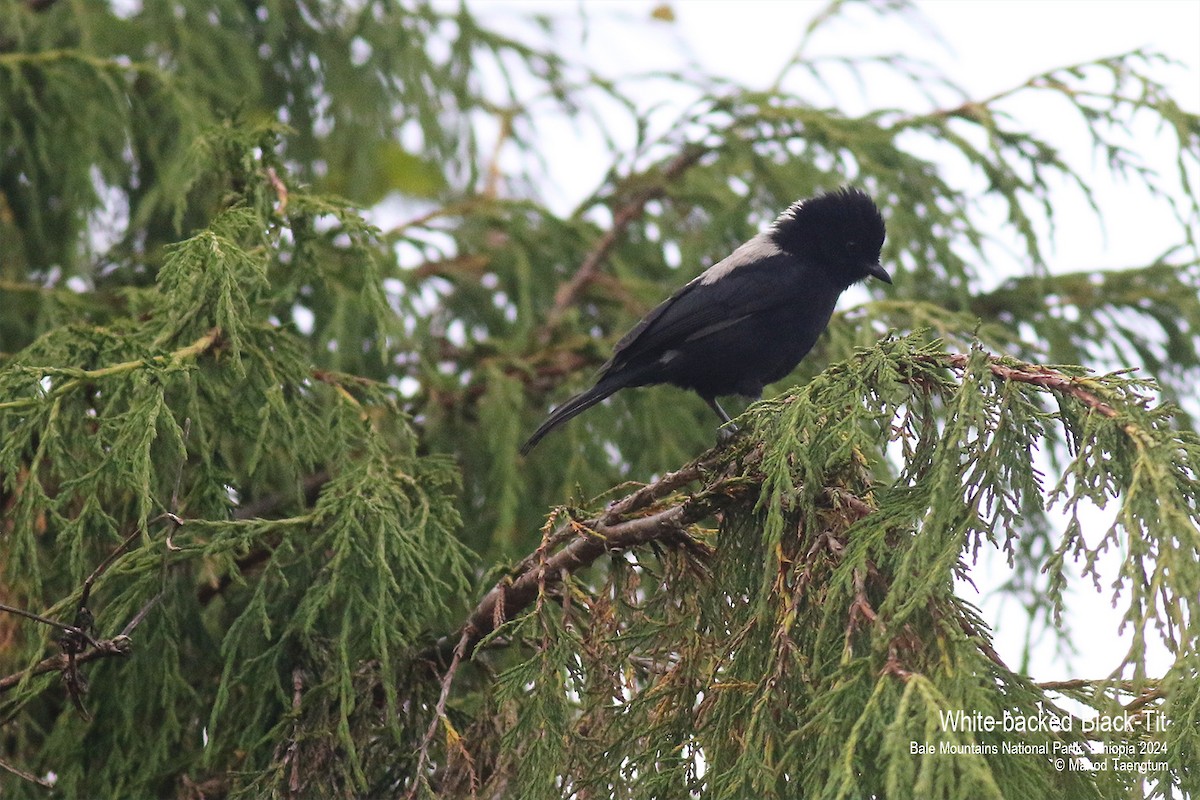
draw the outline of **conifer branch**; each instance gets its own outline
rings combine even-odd
[[[611,228],[596,243],[570,279],[559,286],[555,293],[554,304],[547,316],[540,337],[544,342],[561,321],[566,311],[578,298],[581,293],[596,277],[601,266],[626,230],[643,212],[647,203],[666,194],[666,186],[696,164],[709,148],[694,144],[686,147],[661,170],[653,184],[635,193],[632,199],[615,212]]]
[[[304,673],[301,668],[297,667],[292,670],[292,714],[294,719],[293,728],[281,760],[281,767],[288,772],[288,797],[299,797],[302,787],[299,753],[300,749],[299,722],[302,705],[304,688]]]
[[[1101,415],[1111,419],[1120,416],[1116,410],[1082,385],[1080,380],[1047,367],[1025,364],[1018,367],[1006,365],[996,357],[988,357],[988,367],[992,374],[1006,380],[1011,380],[1041,387],[1048,390],[1073,397]],[[960,370],[966,368],[969,357],[965,354],[949,354],[946,359],[950,366]]]
[[[287,491],[271,494],[245,504],[236,509],[232,516],[235,521],[245,521],[265,516],[275,510],[280,506],[295,499],[295,492]],[[265,562],[271,555],[274,550],[274,544],[265,544],[236,559],[235,563],[239,574],[246,574]],[[320,491],[331,480],[328,472],[323,470],[304,478],[301,484],[304,502],[308,505],[315,503]],[[223,592],[233,581],[232,574],[226,573],[215,583],[203,584],[197,591],[197,600],[202,605],[206,605]]]
[[[604,513],[585,521],[569,519],[547,534],[539,547],[516,564],[511,574],[495,584],[472,611],[457,634],[442,637],[419,658],[446,666],[453,654],[456,642],[465,641],[468,659],[475,646],[497,628],[527,609],[548,585],[560,582],[562,577],[589,565],[606,552],[623,550],[653,541],[671,541],[695,544],[684,529],[712,510],[695,503],[698,493],[644,516],[634,515],[704,475],[716,462],[720,447],[679,470],[671,472],[614,502]],[[1119,413],[1076,378],[1050,368],[1031,364],[1010,365],[995,357],[988,357],[988,370],[998,378],[1025,383],[1072,397],[1107,418],[1117,418]],[[825,499],[847,505],[856,517],[867,516],[872,506],[842,490],[825,489]],[[968,354],[954,353],[933,357],[960,372],[968,366]],[[988,646],[984,653],[996,663],[1004,666],[998,654]],[[720,479],[704,492],[720,491]],[[864,605],[860,610],[869,616],[870,608]]]
[[[540,562],[536,556],[526,558],[521,564],[534,563],[514,577],[507,577],[496,584],[483,598],[471,613],[461,630],[469,652],[484,638],[534,603],[539,593],[539,588],[559,583],[562,572],[570,574],[590,564],[607,552],[618,551],[653,541],[665,541],[688,536],[685,526],[697,520],[688,513],[685,501],[649,515],[626,520],[613,524],[605,524],[599,519],[580,521],[572,520],[560,526],[550,538],[554,542],[569,540],[569,544]],[[427,660],[444,663],[458,637],[448,636],[442,638],[421,657]]]
[[[58,377],[69,376],[68,380],[54,387],[49,394],[53,397],[62,396],[91,381],[131,372],[154,364],[160,365],[174,361],[182,361],[198,357],[209,351],[219,342],[221,335],[220,329],[214,328],[189,345],[167,354],[146,359],[137,359],[90,370],[70,369],[65,368],[42,371],[48,376],[52,375]],[[40,395],[0,403],[0,410],[39,405],[45,401],[45,397]]]
[[[684,64],[628,79],[597,75],[572,47],[575,23],[540,18],[508,35],[468,9],[378,3],[367,13],[274,13],[264,22],[230,6],[213,25],[199,4],[88,16],[89,37],[63,36],[56,0],[14,0],[20,24],[0,32],[0,262],[0,350],[0,600],[31,610],[0,613],[0,703],[10,710],[0,789],[82,796],[284,796],[550,797],[775,796],[1119,797],[1133,789],[1191,796],[1198,748],[1187,678],[1197,673],[1200,495],[1195,421],[1154,398],[1188,400],[1200,366],[1195,115],[1179,108],[1157,76],[1166,59],[1145,51],[1052,71],[976,101],[908,55],[810,57],[811,35],[852,3],[832,2],[773,87],[747,87]],[[695,408],[660,406],[651,441],[642,426],[593,427],[601,440],[567,458],[520,462],[513,448],[547,384],[597,365],[591,333],[626,328],[640,298],[676,289],[675,256],[689,264],[807,188],[850,181],[868,187],[886,211],[889,242],[908,280],[828,332],[817,360],[834,366],[744,414],[737,439],[694,460]],[[1012,580],[1001,586],[1058,625],[1071,579],[1110,573],[1135,639],[1116,675],[1145,675],[1153,626],[1175,659],[1161,680],[1036,683],[1002,666],[986,616],[956,591],[988,544],[1006,547]],[[1163,764],[1136,776],[1053,770],[1044,757],[913,757],[911,742],[963,744],[938,718],[952,708],[1058,714],[1057,696],[1104,714],[1171,716]],[[1056,275],[1042,254],[1060,217],[1059,186],[1075,185],[1100,216],[1098,174],[1005,108],[1030,93],[1082,114],[1100,170],[1147,189],[1182,229],[1136,270]],[[539,176],[521,169],[508,200],[499,152],[536,164],[546,108],[598,133],[619,170],[584,191],[600,225],[539,203]],[[931,111],[844,107],[830,68],[862,78],[879,69],[921,90]],[[980,297],[996,232],[975,200],[1001,202],[1022,273]],[[1179,175],[1142,160],[1126,127],[1145,116],[1162,124]],[[293,98],[284,120],[226,113],[262,93]],[[646,80],[682,91],[689,105],[646,108],[636,85]],[[566,485],[603,496],[545,516],[546,492]],[[1118,517],[1098,542],[1079,509],[1113,500]],[[1110,354],[1160,381],[1085,370]],[[988,187],[975,194],[938,154],[964,162]],[[516,541],[521,549],[476,589],[472,577]],[[414,218],[383,232],[373,225],[416,197]],[[471,121],[499,113],[504,127],[492,146]],[[661,207],[685,196],[712,224]],[[152,716],[162,717],[144,747],[127,748]],[[1058,366],[1043,367],[1028,341],[1047,343]],[[869,321],[899,333],[869,348]],[[1009,358],[957,347],[976,338]],[[612,301],[596,317],[579,309],[599,297]],[[548,284],[535,265],[567,264]]]
[[[690,550],[705,549],[686,530],[688,526],[712,513],[711,504],[703,498],[718,494],[727,496],[741,493],[743,487],[720,479],[677,502],[644,516],[633,516],[682,487],[700,478],[714,465],[723,448],[717,448],[679,470],[668,473],[615,502],[602,514],[587,520],[568,519],[545,536],[542,545],[516,565],[512,573],[495,584],[476,606],[456,633],[442,637],[418,659],[444,665],[449,663],[458,643],[462,645],[465,660],[469,660],[476,646],[495,629],[514,618],[533,603],[547,586],[559,584],[563,577],[591,564],[605,553],[624,550],[653,541],[668,543]]]

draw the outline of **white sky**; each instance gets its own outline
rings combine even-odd
[[[813,38],[806,52],[811,56],[873,56],[898,53],[928,61],[977,100],[1018,85],[1036,73],[1142,48],[1152,48],[1181,63],[1154,71],[1184,109],[1200,111],[1200,0],[934,0],[917,4],[923,17],[880,16],[852,5]],[[639,98],[641,108],[662,107],[652,118],[662,131],[690,101],[675,86],[631,78],[658,70],[686,70],[691,63],[752,88],[770,87],[793,54],[804,29],[823,2],[772,0],[686,0],[672,4],[674,22],[651,22],[651,12],[659,3],[648,0],[476,0],[471,7],[491,25],[528,35],[518,16],[533,13],[550,15],[559,22],[559,45],[607,77],[627,77],[621,88]],[[1109,180],[1105,166],[1094,156],[1084,127],[1062,101],[1031,93],[1001,106],[1018,121],[1060,148],[1084,175],[1093,175],[1105,222],[1103,229],[1077,190],[1065,185],[1055,199],[1058,231],[1047,258],[1060,271],[1100,267],[1115,268],[1144,264],[1180,242],[1179,228],[1166,205],[1134,186]],[[602,142],[585,122],[547,116],[539,121],[540,152],[550,166],[543,197],[557,210],[570,210],[598,184],[609,165]],[[850,113],[890,106],[920,113],[931,108],[925,97],[881,68],[866,73],[865,87],[846,75],[839,86],[820,87],[797,72],[783,86],[817,102],[833,102]],[[1130,140],[1150,164],[1171,174],[1170,143],[1145,120],[1135,126]],[[937,106],[950,108],[963,98],[943,91]],[[950,172],[960,186],[969,187],[979,176]],[[997,205],[996,226],[1004,220]]]
[[[812,40],[809,55],[877,55],[901,53],[934,63],[973,99],[983,99],[1047,70],[1142,48],[1157,50],[1182,64],[1155,70],[1180,105],[1193,112],[1200,110],[1200,0],[928,0],[917,4],[925,19],[915,24],[853,8]],[[670,4],[676,20],[666,23],[650,22],[651,11],[661,3],[638,0],[589,0],[580,4],[557,0],[476,0],[471,7],[487,24],[529,34],[513,12],[550,14],[564,23],[561,48],[578,47],[577,56],[608,77],[642,74],[661,69],[686,69],[690,62],[752,88],[768,88],[791,57],[806,25],[824,3],[771,0],[687,0]],[[1105,220],[1102,228],[1078,191],[1064,185],[1053,198],[1058,215],[1055,246],[1046,252],[1052,271],[1136,266],[1147,263],[1183,239],[1167,206],[1134,187],[1107,179],[1105,165],[1094,157],[1084,128],[1061,101],[1047,102],[1032,98],[1006,104],[1016,124],[1052,140],[1077,169],[1093,178]],[[1108,594],[1099,597],[1088,589],[1074,592],[1069,615],[1079,653],[1067,663],[1057,658],[1051,643],[1037,649],[1031,671],[1038,680],[1107,676],[1127,649],[1129,639],[1117,637],[1120,615],[1110,607]],[[570,119],[548,119],[537,127],[547,165],[546,185],[538,188],[555,209],[569,210],[597,186],[608,166],[602,142]],[[865,89],[849,78],[825,95],[813,83],[787,82],[784,86],[822,103],[831,99],[850,112],[886,106],[921,112],[930,108],[928,99],[879,73],[868,79]],[[975,597],[996,629],[998,650],[1016,669],[1023,644],[1023,617],[1010,601],[1002,611],[994,600]],[[1173,173],[1169,134],[1142,122],[1132,128],[1130,143],[1152,165]],[[646,82],[638,96],[641,108],[666,104],[656,119],[666,126],[689,99],[662,93],[662,85]],[[1002,559],[982,562],[975,577],[982,591],[1007,576]],[[1159,674],[1170,659],[1162,649],[1151,658],[1151,674]],[[963,171],[953,182],[968,188],[978,178]],[[946,93],[937,100],[945,108],[962,99]],[[572,25],[582,11],[588,20],[586,27]],[[1110,568],[1103,583],[1110,583],[1116,572]]]

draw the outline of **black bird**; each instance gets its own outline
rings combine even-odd
[[[663,383],[696,391],[726,424],[730,419],[715,398],[734,394],[759,399],[764,386],[785,377],[809,351],[829,322],[840,294],[851,285],[872,276],[890,284],[891,278],[878,261],[886,233],[882,216],[872,200],[859,189],[846,188],[792,204],[767,230],[750,239],[656,307],[618,342],[610,360],[601,367],[595,386],[558,406],[520,449],[526,455],[549,431],[621,389]]]

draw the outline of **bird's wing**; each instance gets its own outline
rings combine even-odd
[[[751,315],[796,301],[798,293],[803,292],[803,281],[797,281],[794,275],[780,274],[799,269],[794,260],[781,254],[753,265],[742,266],[709,283],[703,282],[704,275],[697,277],[651,311],[618,342],[603,372],[635,363],[646,358],[655,359],[664,352],[684,342],[698,339],[734,325]]]

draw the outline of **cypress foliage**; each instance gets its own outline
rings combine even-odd
[[[809,61],[801,48],[783,76],[885,68],[952,102],[919,115],[884,109],[857,117],[784,90],[757,91],[691,75],[664,77],[702,98],[661,138],[626,89],[566,57],[552,19],[535,20],[524,40],[490,30],[468,8],[392,3],[110,3],[0,1],[0,797],[836,798],[1189,797],[1200,792],[1200,444],[1186,408],[1200,372],[1200,206],[1191,185],[1200,156],[1200,123],[1152,79],[1163,57],[1143,50],[1050,72],[987,99],[948,95],[910,59]],[[848,182],[862,185],[885,209],[894,287],[842,311],[799,372],[739,418],[740,435],[717,447],[704,403],[669,388],[630,392],[579,417],[522,462],[516,447],[550,405],[584,384],[617,339],[649,307],[802,195]],[[1180,247],[1119,271],[1053,272],[1039,229],[1054,219],[1052,187],[1067,181],[1091,199],[1092,183],[1037,130],[1006,114],[1008,100],[1035,93],[1077,111],[1107,169],[1144,183],[1180,221]],[[991,623],[965,593],[983,549],[1008,554],[1008,592],[1030,607],[1032,623],[1066,638],[1062,598],[1077,587],[1119,607],[1133,644],[1116,672],[1049,683],[996,653]],[[579,209],[560,216],[535,196],[539,122],[586,109],[607,139],[613,168]],[[952,182],[928,153],[959,157],[987,180],[986,198],[1003,208],[1025,272],[999,285],[988,278],[992,240],[970,191]],[[1177,134],[1177,174],[1156,174],[1126,149],[1120,130],[1145,116]],[[1005,731],[954,723],[958,713],[1028,723]],[[1173,659],[1164,675],[1146,670],[1147,644],[1163,642]],[[819,37],[843,5],[835,2],[803,35]],[[1112,513],[1106,532],[1085,530],[1096,505]],[[379,230],[378,202],[409,221]],[[614,143],[625,122],[639,133],[629,153]],[[1094,720],[1128,722],[1132,730],[1087,730]],[[911,13],[906,4],[879,3],[880,16]]]

